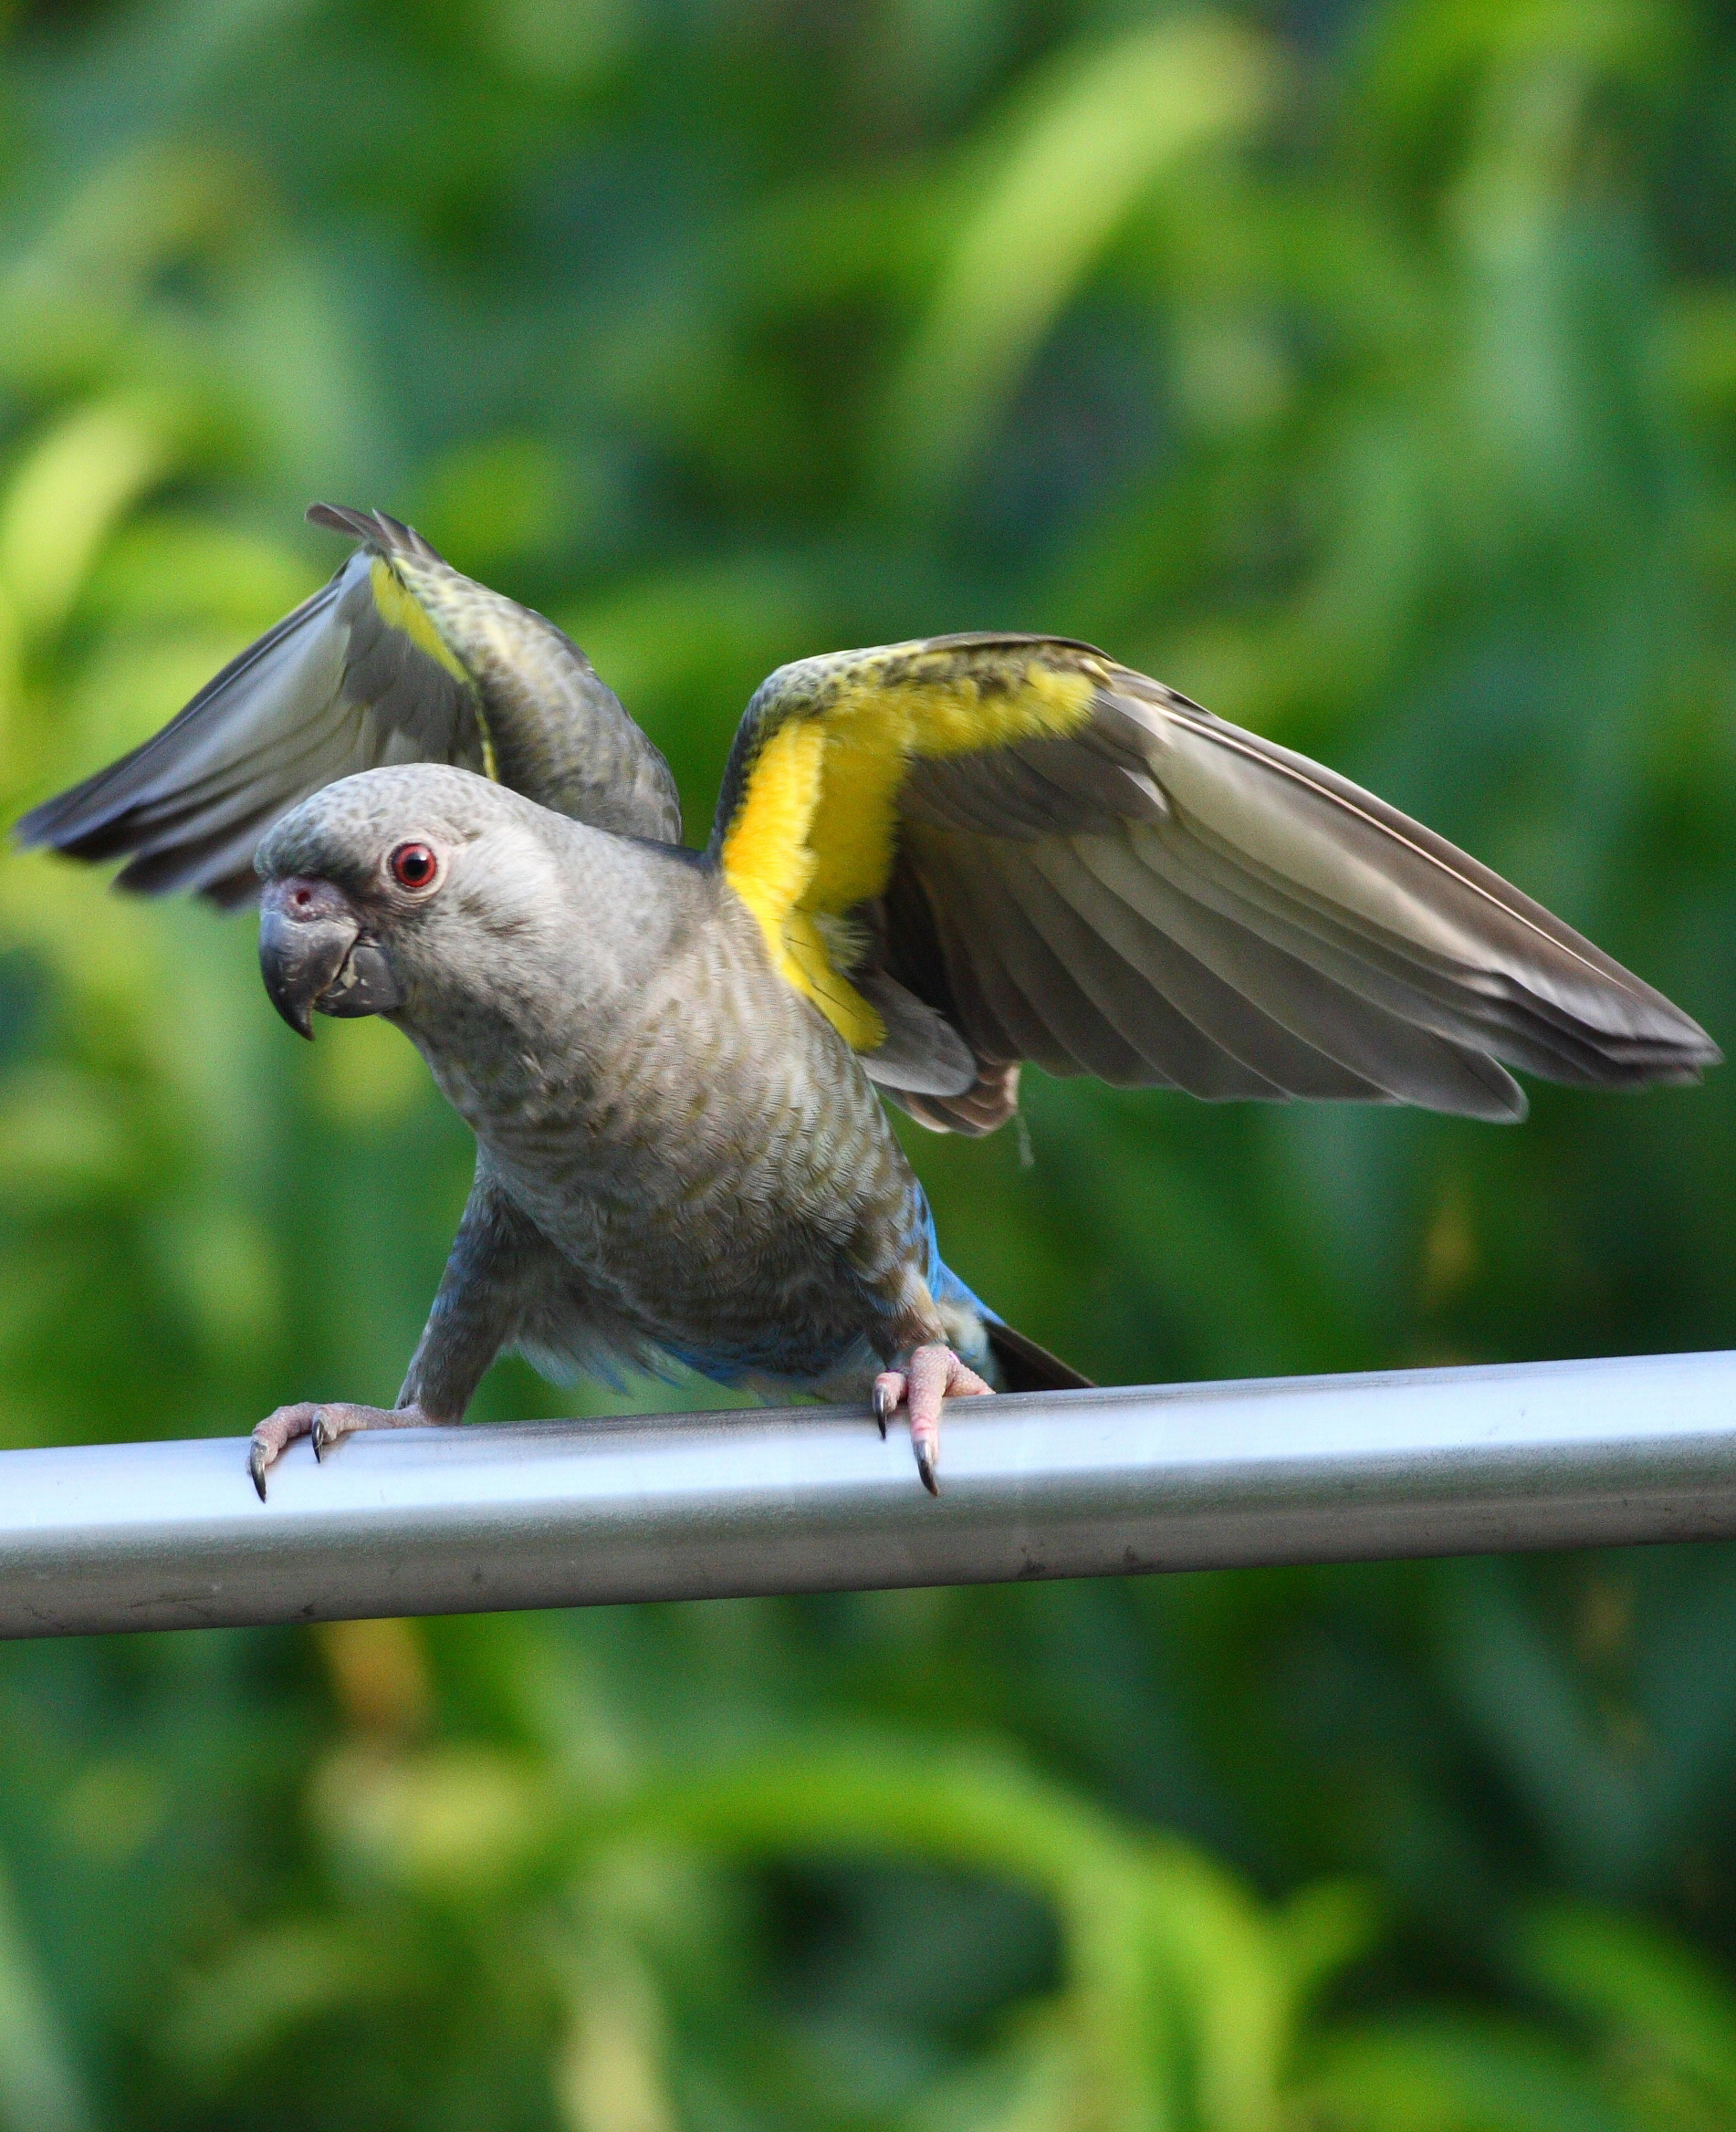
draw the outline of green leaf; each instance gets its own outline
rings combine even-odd
[[[1070,53],[1036,83],[1009,121],[1005,146],[962,213],[950,256],[894,383],[882,445],[884,485],[888,495],[929,497],[944,494],[972,463],[1013,396],[1032,354],[1132,209],[1156,181],[1206,144],[1246,136],[1267,111],[1273,89],[1274,55],[1269,47],[1220,18],[1202,16],[1158,22],[1084,54]]]

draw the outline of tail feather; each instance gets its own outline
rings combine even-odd
[[[989,1348],[999,1367],[1003,1389],[1009,1393],[1094,1388],[1093,1382],[1026,1336],[1002,1322],[989,1322],[986,1328]]]

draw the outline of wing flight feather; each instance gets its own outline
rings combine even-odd
[[[393,763],[440,761],[497,779],[541,803],[605,828],[666,841],[679,836],[679,805],[667,766],[567,637],[545,619],[452,570],[418,534],[383,515],[315,505],[309,518],[362,543],[332,579],[219,673],[167,726],[120,760],[34,810],[16,828],[17,841],[91,861],[127,858],[119,885],[142,893],[194,890],[226,907],[254,896],[253,853],[270,825],[308,794],[352,773]]]
[[[779,670],[758,693],[737,737],[713,838],[713,856],[755,913],[785,977],[831,1019],[873,1075],[884,1047],[887,1093],[928,1124],[975,1133],[1010,1113],[1020,1060],[1125,1084],[1176,1085],[1201,1096],[1406,1102],[1493,1120],[1522,1116],[1525,1098],[1505,1067],[1605,1088],[1694,1080],[1720,1053],[1696,1022],[1541,906],[1371,793],[1070,640],[979,634],[828,655]],[[963,1040],[977,1070],[965,1087],[958,1055],[921,1061],[924,1023],[906,1018],[892,1040],[873,1001],[889,980]]]

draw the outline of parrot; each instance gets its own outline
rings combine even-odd
[[[406,1035],[476,1141],[476,1175],[442,1280],[393,1407],[312,1400],[284,1405],[253,1429],[247,1465],[262,1501],[270,1467],[304,1436],[320,1458],[355,1429],[456,1424],[497,1356],[517,1351],[550,1375],[680,1366],[772,1399],[866,1403],[882,1431],[902,1412],[922,1485],[937,1494],[942,1406],[947,1398],[1087,1386],[1088,1379],[1003,1322],[944,1262],[933,1215],[886,1106],[935,1131],[986,1135],[1015,1115],[1022,1065],[1204,1098],[1407,1103],[1501,1123],[1523,1117],[1527,1101],[1509,1068],[1583,1088],[1691,1083],[1720,1053],[1690,1017],[1490,870],[1337,772],[1221,717],[1080,640],[1007,632],[972,632],[795,659],[761,684],[739,722],[707,845],[687,848],[670,768],[576,644],[549,620],[465,576],[389,515],[315,505],[308,517],[355,544],[331,580],[229,664],[155,737],[20,820],[16,840],[94,862],[124,858],[121,888],[257,906],[264,988],[289,1027],[310,1038],[314,1017],[382,1016]]]

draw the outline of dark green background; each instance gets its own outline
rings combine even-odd
[[[826,647],[986,625],[1077,634],[1377,787],[1552,904],[1732,1043],[1736,944],[1736,25],[1716,7],[1601,0],[1325,0],[1192,10],[1008,0],[164,0],[40,4],[10,18],[0,134],[0,808],[11,814],[142,736],[339,559],[298,518],[312,496],[392,509],[469,570],[561,619],[674,758],[699,831],[739,707],[772,664]],[[1522,2132],[1736,2124],[1736,1555],[1706,1550],[12,1646],[0,1656],[0,2127],[572,2127],[574,2132]],[[241,1431],[289,1395],[392,1396],[465,1191],[466,1139],[390,1029],[343,1024],[298,1047],[259,992],[248,924],[123,903],[64,864],[0,863],[0,1441]],[[1626,1101],[1545,1090],[1517,1131],[1406,1114],[1216,1109],[1028,1077],[1028,1144],[911,1139],[958,1270],[1028,1331],[1111,1382],[1730,1344],[1736,1215],[1730,1073]],[[485,1416],[558,1412],[571,1398],[512,1366],[486,1387]]]

